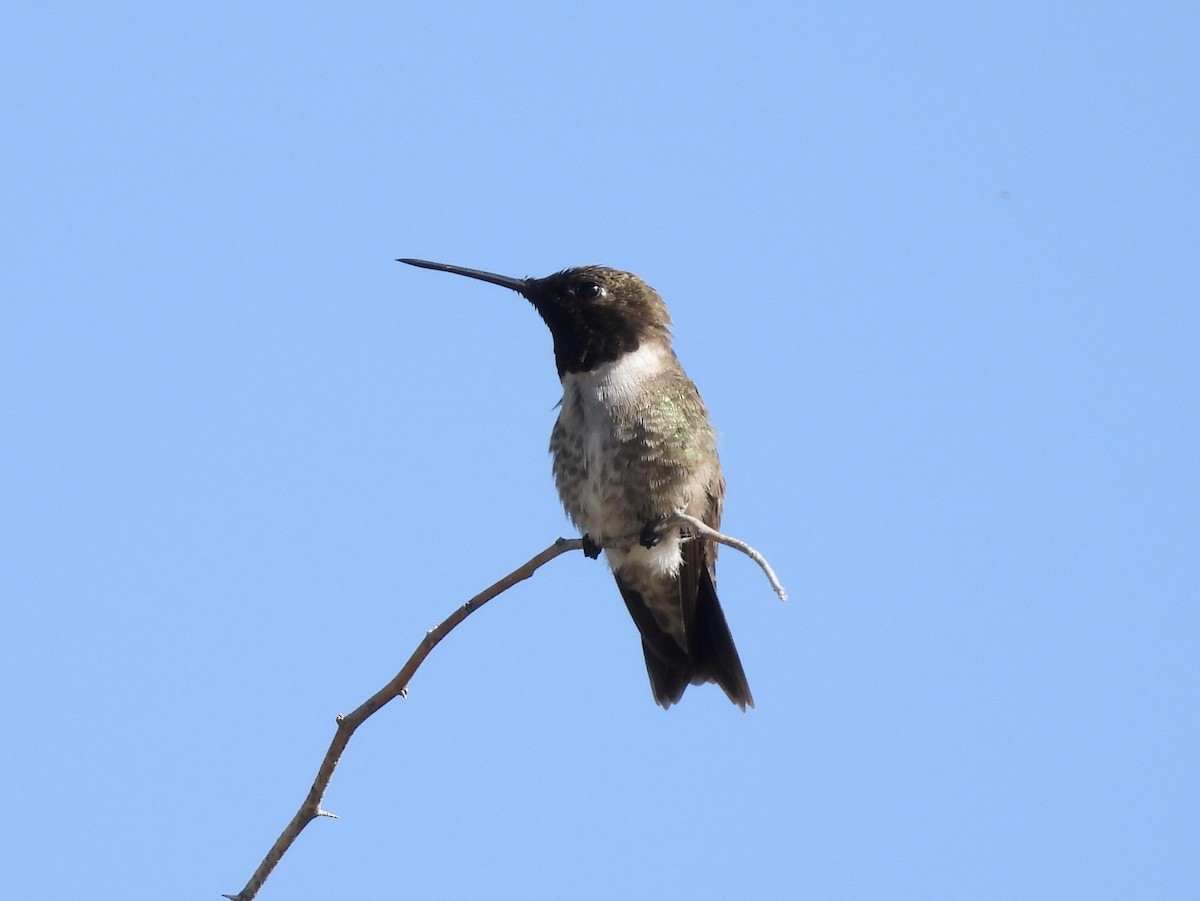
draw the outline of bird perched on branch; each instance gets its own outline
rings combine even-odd
[[[592,558],[603,548],[623,599],[639,631],[654,698],[665,709],[680,700],[688,684],[717,683],[740,709],[754,705],[750,689],[715,590],[716,545],[675,524],[660,529],[666,517],[681,511],[718,530],[725,488],[708,413],[696,388],[683,369],[671,345],[669,312],[659,294],[636,275],[599,265],[567,269],[544,278],[513,278],[473,269],[413,259],[401,259],[410,265],[461,275],[515,290],[531,302],[550,330],[564,398],[550,441],[556,486],[567,513],[584,534],[585,549]],[[638,537],[632,546],[614,546],[630,535]]]

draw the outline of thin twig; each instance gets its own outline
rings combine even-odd
[[[531,577],[541,566],[564,553],[585,548],[582,540],[560,538],[542,552],[459,607],[447,618],[426,634],[408,660],[392,680],[348,715],[338,716],[336,731],[306,798],[242,890],[236,895],[222,895],[231,901],[252,901],[268,877],[305,827],[317,817],[337,817],[320,806],[342,754],[354,732],[368,718],[396,697],[405,697],[410,680],[435,646],[472,613],[512,586]],[[777,594],[784,600],[786,595],[766,560],[749,545],[711,529],[694,518],[681,513],[665,519],[658,529],[668,528],[672,525],[684,525],[705,539],[728,545],[748,555],[762,567]],[[639,541],[636,537],[605,543],[604,547],[628,547]]]
[[[765,557],[744,541],[721,533],[711,528],[695,517],[682,513],[676,513],[663,520],[658,527],[658,532],[673,525],[685,525],[702,538],[729,546],[747,555],[761,567],[775,592],[781,601],[787,601],[787,594]]]
[[[355,730],[370,716],[392,700],[405,695],[409,681],[434,647],[470,614],[515,584],[531,577],[538,568],[561,554],[584,547],[581,539],[560,539],[520,567],[462,605],[443,621],[427,633],[408,660],[392,680],[351,713],[337,718],[337,729],[306,798],[243,889],[237,895],[222,895],[232,901],[251,901],[280,860],[310,821],[321,816],[334,816],[322,809],[321,803],[342,754]]]

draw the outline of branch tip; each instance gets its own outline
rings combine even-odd
[[[744,541],[722,533],[710,527],[698,518],[679,512],[665,518],[655,526],[653,532],[660,535],[668,529],[677,526],[685,526],[693,532],[695,536],[734,548],[752,559],[762,569],[772,588],[781,601],[787,601],[788,595],[773,570],[763,555]],[[645,540],[646,535],[636,535],[604,543],[603,548],[611,547],[617,549],[628,549]],[[586,553],[587,547],[586,541],[584,547]]]

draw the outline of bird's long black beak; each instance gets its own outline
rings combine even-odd
[[[397,261],[418,267],[461,275],[511,289],[525,296],[529,293],[529,280],[509,277],[479,270],[441,263],[409,258],[399,258]]]

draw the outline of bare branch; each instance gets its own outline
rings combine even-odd
[[[232,901],[251,901],[284,855],[307,825],[318,817],[337,818],[320,805],[341,757],[354,731],[368,718],[396,697],[405,697],[410,680],[435,646],[472,613],[514,585],[529,578],[544,564],[566,552],[584,549],[583,539],[560,539],[524,564],[465,603],[424,636],[414,652],[393,679],[351,713],[336,717],[337,729],[306,798],[239,894],[221,896]],[[705,539],[728,545],[748,555],[762,567],[776,592],[783,599],[786,595],[770,567],[759,553],[743,542],[717,532],[690,516],[677,514],[664,520],[659,529],[668,528],[672,525],[684,525]],[[604,547],[628,547],[638,542],[639,536],[606,543]]]
[[[370,716],[396,697],[405,695],[409,681],[434,647],[470,614],[515,584],[531,577],[538,568],[561,554],[583,548],[581,539],[559,539],[545,550],[462,605],[443,621],[427,633],[409,659],[391,681],[348,715],[337,717],[337,729],[307,797],[267,854],[242,891],[235,895],[222,895],[232,901],[251,901],[286,852],[309,822],[320,816],[335,816],[322,809],[321,803],[342,754],[355,730]]]

